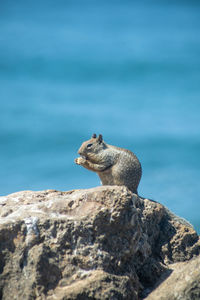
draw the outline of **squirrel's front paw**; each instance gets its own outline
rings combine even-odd
[[[83,165],[84,164],[86,160],[84,158],[80,157],[79,157],[74,160],[77,165]]]

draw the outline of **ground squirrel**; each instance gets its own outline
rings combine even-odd
[[[97,173],[101,179],[102,185],[124,185],[128,187],[131,191],[137,194],[137,189],[141,178],[142,172],[141,164],[135,154],[128,150],[114,146],[106,144],[103,140],[102,134],[97,137],[94,133],[90,140],[83,142],[83,143],[78,151],[80,157],[75,159],[75,163]]]

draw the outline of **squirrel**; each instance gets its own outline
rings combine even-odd
[[[97,138],[96,134],[93,134],[90,140],[83,142],[83,143],[78,151],[79,157],[75,159],[75,163],[84,167],[89,170],[96,172],[100,178],[102,185],[124,185],[128,187],[133,193],[137,194],[137,190],[141,177],[142,173],[142,169],[141,164],[135,154],[128,150],[114,146],[105,143],[101,134]]]

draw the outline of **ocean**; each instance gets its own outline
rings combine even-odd
[[[12,1],[0,1],[0,195],[4,195],[22,190],[40,190],[49,189],[66,190],[95,187],[101,184],[97,175],[75,164],[74,159],[78,156],[77,151],[82,142],[90,138],[93,133],[101,133],[107,143],[132,150],[138,157],[142,164],[143,174],[139,188],[139,195],[161,202],[175,213],[191,222],[200,233],[200,65],[200,2],[195,0],[187,1],[148,0],[136,1],[76,0]]]

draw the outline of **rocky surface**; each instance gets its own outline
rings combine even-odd
[[[195,266],[192,258],[200,254],[200,241],[198,235],[189,224],[175,217],[162,205],[147,199],[141,199],[125,187],[113,186],[103,186],[87,190],[78,190],[63,192],[52,190],[37,192],[29,191],[19,192],[0,198],[0,299],[6,300],[15,299],[46,299],[50,300],[79,299],[141,299],[148,295],[148,299],[161,299],[156,294],[155,298],[149,298],[164,285],[163,290],[175,281],[172,276],[178,280],[178,266],[174,270],[171,266],[180,265],[182,269],[182,274]],[[190,270],[191,280],[186,276],[182,277],[185,284],[191,284],[200,275]],[[175,294],[169,299],[191,299],[189,298],[175,298]],[[197,284],[195,288],[197,294],[200,288]],[[181,291],[190,291],[188,287]],[[156,285],[156,290],[150,293]]]
[[[169,273],[172,273],[169,277],[162,281],[157,283],[157,287],[145,300],[177,300],[181,299],[190,300],[195,300],[200,299],[200,256],[199,256],[189,261],[184,262],[180,262],[175,264],[170,265]]]

